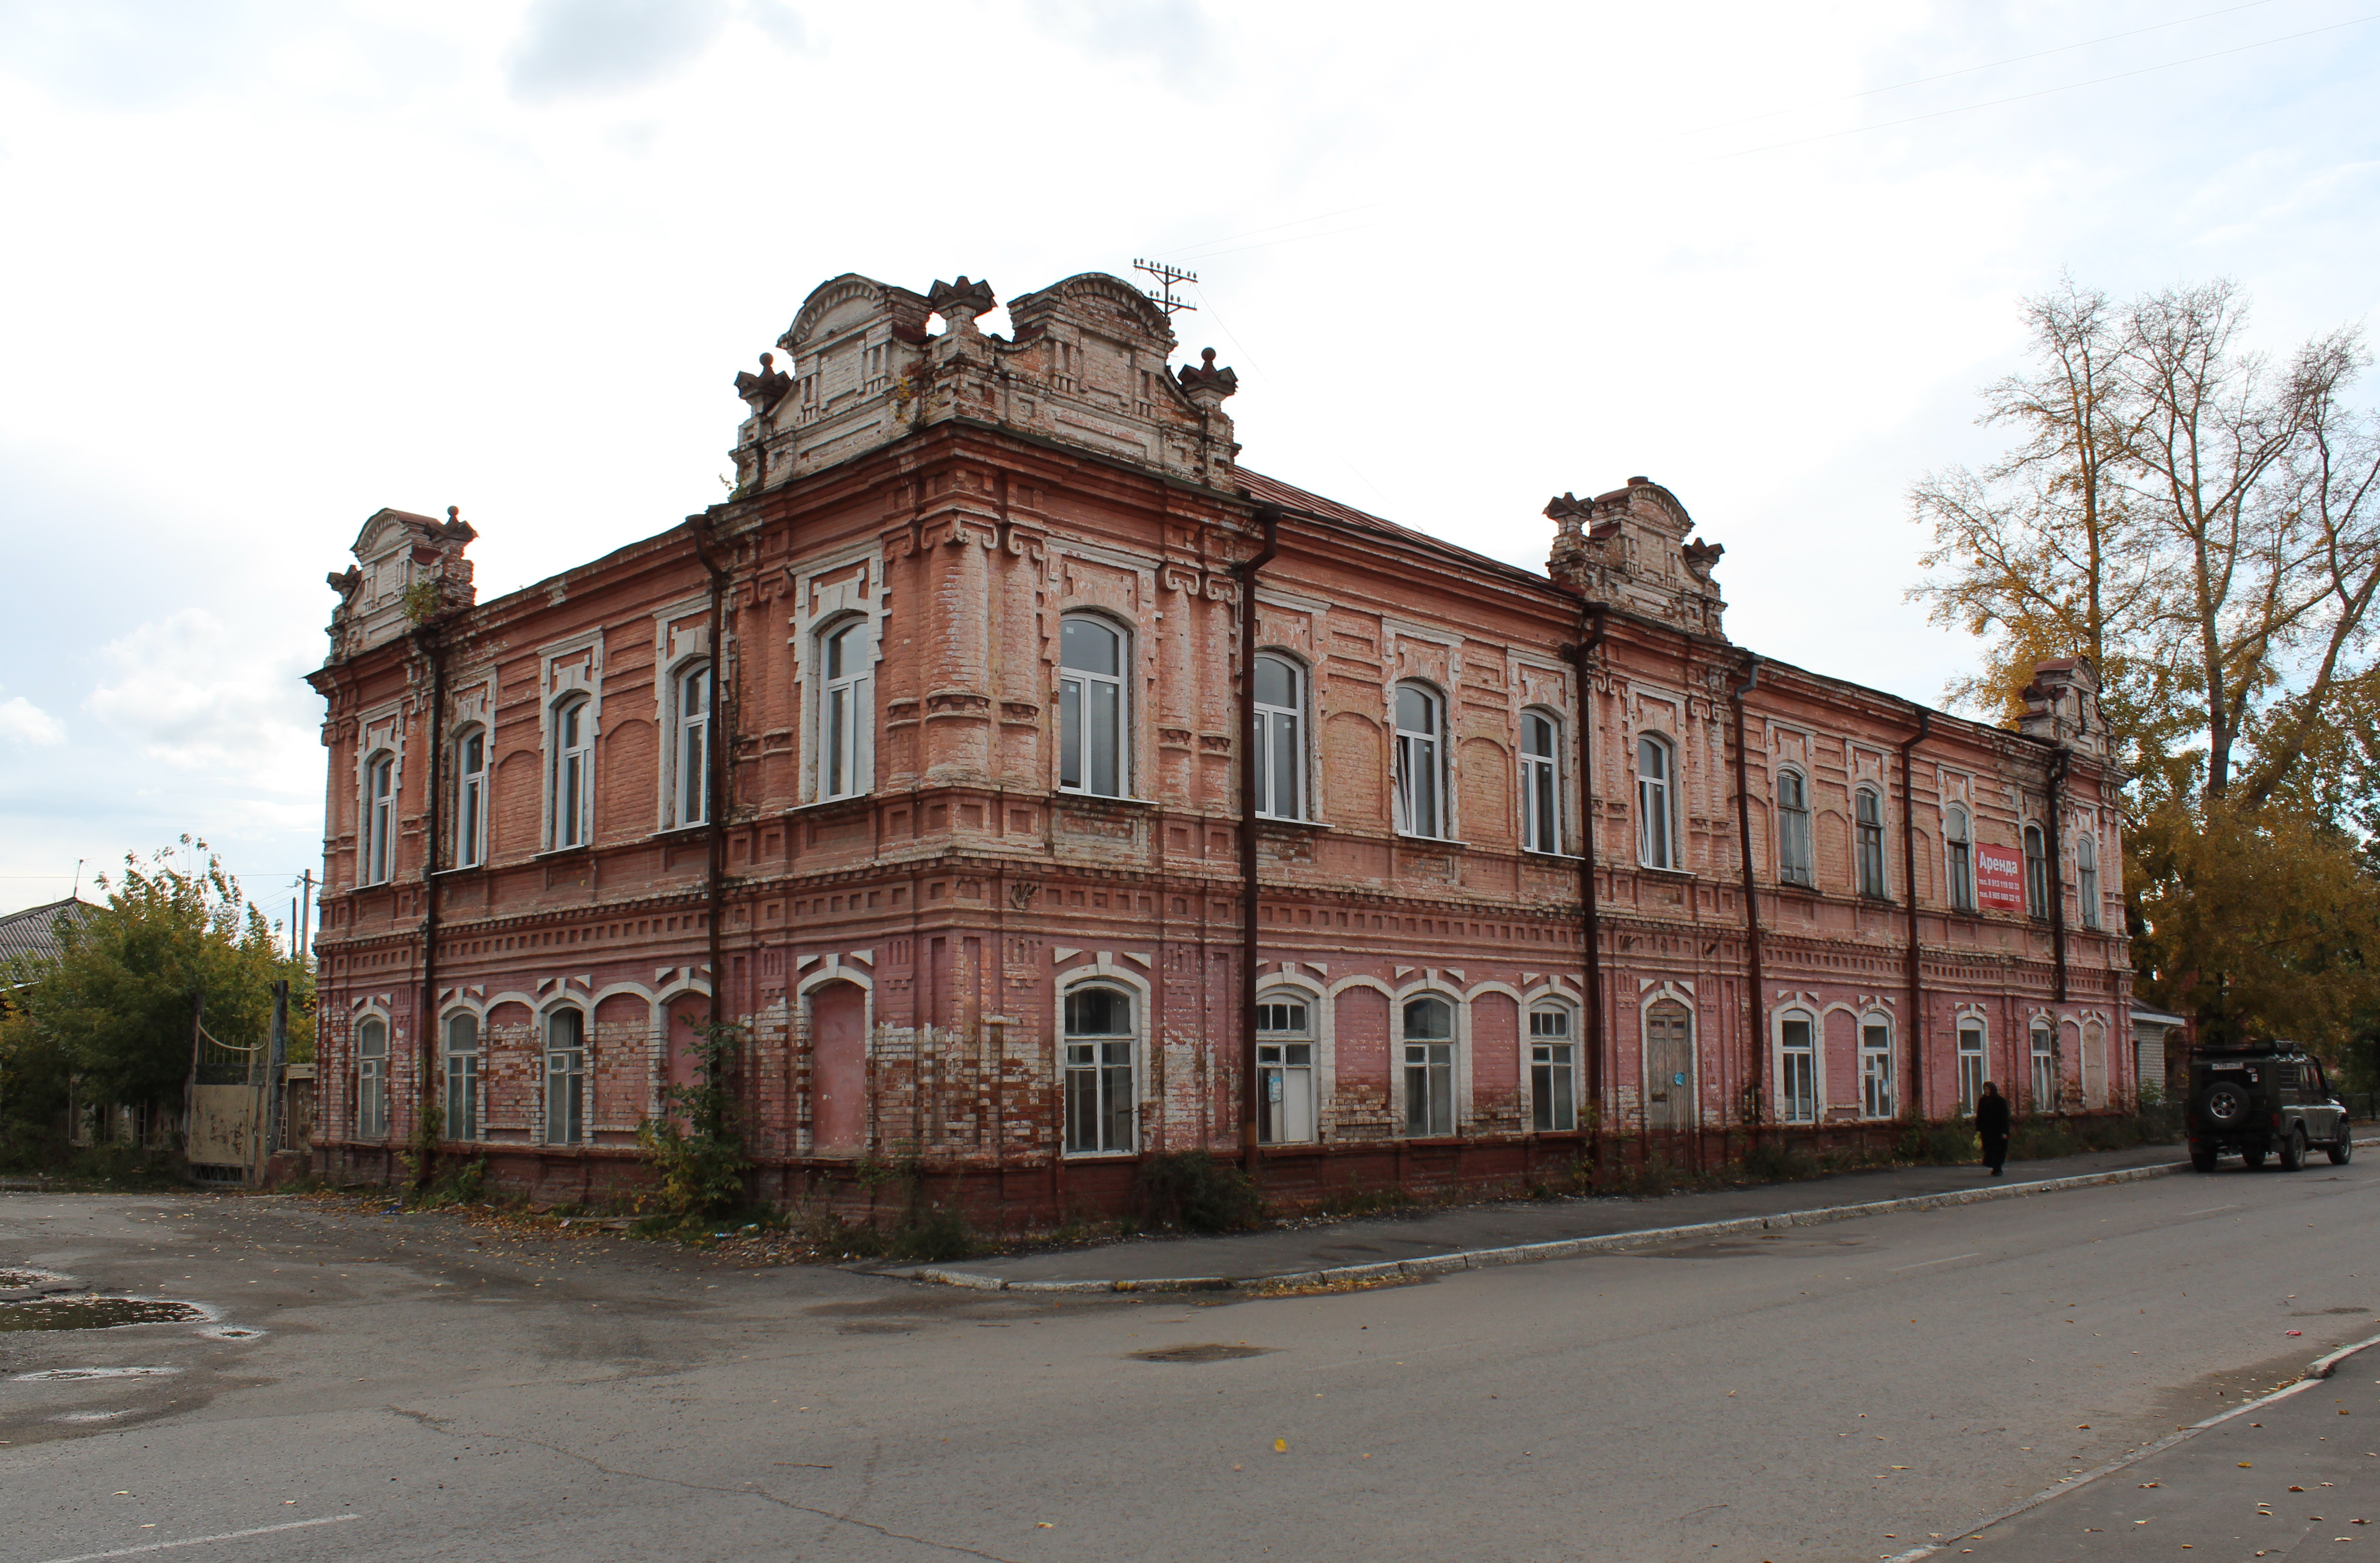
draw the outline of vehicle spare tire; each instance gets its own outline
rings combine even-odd
[[[2243,1084],[2234,1081],[2218,1079],[2210,1083],[2201,1090],[2196,1105],[2196,1110],[2203,1120],[2219,1130],[2228,1130],[2244,1125],[2252,1108],[2251,1098]]]

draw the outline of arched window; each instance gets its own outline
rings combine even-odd
[[[562,1008],[549,1013],[546,1023],[546,1059],[543,1139],[549,1145],[576,1145],[584,1139],[586,1057],[585,1016],[577,1008]]]
[[[2081,835],[2076,840],[2077,885],[2078,903],[2082,923],[2087,928],[2100,927],[2103,910],[2100,891],[2098,859],[2095,839],[2088,835]]]
[[[454,1013],[446,1019],[444,1036],[444,1072],[443,1139],[470,1142],[479,1138],[480,1030],[478,1017],[467,1012]]]
[[[1262,817],[1290,819],[1306,818],[1305,710],[1303,669],[1286,658],[1262,654],[1255,661],[1256,744],[1256,811]]]
[[[1944,837],[1951,905],[1955,911],[1972,914],[1976,908],[1970,818],[1965,808],[1953,804],[1944,813]]]
[[[1409,836],[1439,837],[1446,833],[1443,811],[1442,703],[1435,693],[1420,684],[1402,684],[1395,689],[1396,722],[1393,786],[1397,830]]]
[[[365,769],[364,805],[360,847],[360,884],[386,883],[393,876],[393,863],[395,840],[395,756],[382,751],[368,759]]]
[[[1805,886],[1815,886],[1813,842],[1806,778],[1798,770],[1788,769],[1779,771],[1777,782],[1778,836],[1778,870],[1780,882]]]
[[[1070,990],[1064,1000],[1064,1072],[1066,1150],[1072,1154],[1130,1153],[1136,1145],[1137,1100],[1135,1085],[1135,1047],[1136,1038],[1132,995],[1115,987],[1090,985]]]
[[[1257,1012],[1259,1140],[1267,1144],[1305,1142],[1315,1139],[1314,1041],[1309,1000],[1302,991],[1283,990],[1259,996]]]
[[[830,625],[820,636],[818,666],[820,676],[819,712],[820,794],[822,800],[863,795],[872,788],[872,660],[868,625],[864,619],[850,618]]]
[[[1126,675],[1128,646],[1126,636],[1111,624],[1096,616],[1078,614],[1067,616],[1062,625],[1060,703],[1060,789],[1102,796],[1125,796],[1130,779],[1127,759],[1131,712]]]
[[[1988,1072],[1985,1046],[1985,1024],[1980,1017],[1967,1017],[1961,1020],[1958,1026],[1959,1111],[1963,1116],[1973,1117]]]
[[[590,840],[593,781],[591,714],[589,701],[582,696],[558,702],[552,712],[549,788],[550,846],[556,849],[587,845]]]
[[[670,756],[671,793],[667,824],[677,829],[708,823],[710,814],[714,683],[710,664],[704,661],[681,667],[673,678],[670,705],[674,738]]]
[[[2035,1021],[2030,1031],[2030,1057],[2031,1110],[2037,1112],[2053,1111],[2058,1104],[2058,1076],[2054,1029],[2046,1021]]]
[[[1673,751],[1667,740],[1648,734],[1638,739],[1636,793],[1640,863],[1650,867],[1672,870],[1681,866],[1677,846],[1674,808]]]
[[[487,856],[488,814],[488,735],[486,728],[475,726],[466,729],[455,742],[455,757],[457,778],[455,862],[459,868],[483,865]]]
[[[1779,1057],[1777,1111],[1779,1121],[1791,1123],[1815,1123],[1818,1114],[1816,1029],[1813,1016],[1804,1010],[1786,1011],[1779,1019]]]
[[[1881,899],[1888,894],[1885,870],[1884,814],[1881,795],[1876,789],[1864,787],[1855,792],[1855,862],[1858,894]]]
[[[2036,919],[2046,919],[2048,915],[2048,888],[2046,857],[2044,832],[2038,824],[2027,824],[2023,830],[2023,852],[2025,862],[2027,909],[2029,915]]]
[[[1404,1060],[1404,1130],[1409,1136],[1441,1136],[1454,1133],[1454,1072],[1453,1009],[1446,1000],[1432,996],[1415,999],[1403,1004],[1402,1033]]]
[[[1522,714],[1522,795],[1524,849],[1532,852],[1557,854],[1562,851],[1562,824],[1560,801],[1560,726],[1554,716],[1531,709]]]
[[[388,1031],[386,1022],[377,1017],[368,1017],[358,1024],[355,1033],[356,1070],[356,1134],[360,1139],[383,1138],[389,1132]]]
[[[1572,1010],[1566,1004],[1541,1001],[1531,1008],[1528,1017],[1533,1126],[1537,1132],[1566,1132],[1577,1128],[1575,1045]]]
[[[1859,1028],[1859,1056],[1863,1117],[1884,1120],[1896,1115],[1891,1024],[1888,1016],[1873,1012],[1861,1018]]]

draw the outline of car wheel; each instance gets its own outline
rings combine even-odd
[[[2293,1125],[2282,1143],[2279,1153],[2280,1170],[2291,1172],[2301,1169],[2305,1163],[2308,1149],[2302,1123]]]
[[[2218,1156],[2214,1150],[2201,1150],[2191,1152],[2191,1165],[2197,1173],[2212,1173],[2216,1169]]]
[[[2346,1165],[2350,1161],[2354,1145],[2351,1128],[2342,1123],[2338,1140],[2326,1150],[2332,1165]]]
[[[2260,1169],[2265,1160],[2266,1151],[2262,1147],[2251,1147],[2242,1149],[2240,1154],[2244,1164],[2250,1169]]]

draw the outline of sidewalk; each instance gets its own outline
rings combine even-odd
[[[1805,1181],[1645,1199],[1613,1197],[1506,1202],[1219,1236],[1135,1239],[1090,1248],[990,1257],[948,1266],[889,1267],[880,1272],[963,1286],[1022,1290],[1212,1290],[1336,1282],[1382,1276],[1560,1258],[1707,1223],[1828,1219],[1883,1212],[1852,1208],[1911,1200],[1930,1204],[2046,1193],[2060,1180],[2127,1181],[2184,1170],[2188,1164],[2178,1144],[2009,1165],[2005,1178],[1992,1179],[1978,1166],[1902,1168],[1847,1173]]]

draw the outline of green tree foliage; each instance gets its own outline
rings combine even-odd
[[[662,1116],[645,1119],[637,1131],[640,1151],[659,1180],[661,1204],[673,1215],[689,1218],[726,1211],[743,1203],[748,1161],[731,1073],[745,1039],[744,1028],[730,1023],[696,1024],[694,1080],[664,1089]]]
[[[180,1105],[190,1061],[194,1005],[203,995],[205,1029],[225,1043],[246,1047],[269,1038],[274,980],[289,980],[292,1048],[311,1037],[312,976],[307,963],[285,953],[279,935],[202,842],[185,837],[182,848],[156,853],[145,863],[128,854],[124,872],[112,885],[102,876],[106,903],[80,924],[63,924],[55,959],[15,964],[6,980],[18,986],[11,1012],[0,1024],[0,1097],[9,1117],[20,1122],[54,1119],[70,1087],[81,1102]],[[189,854],[200,859],[196,869],[181,866]]]

